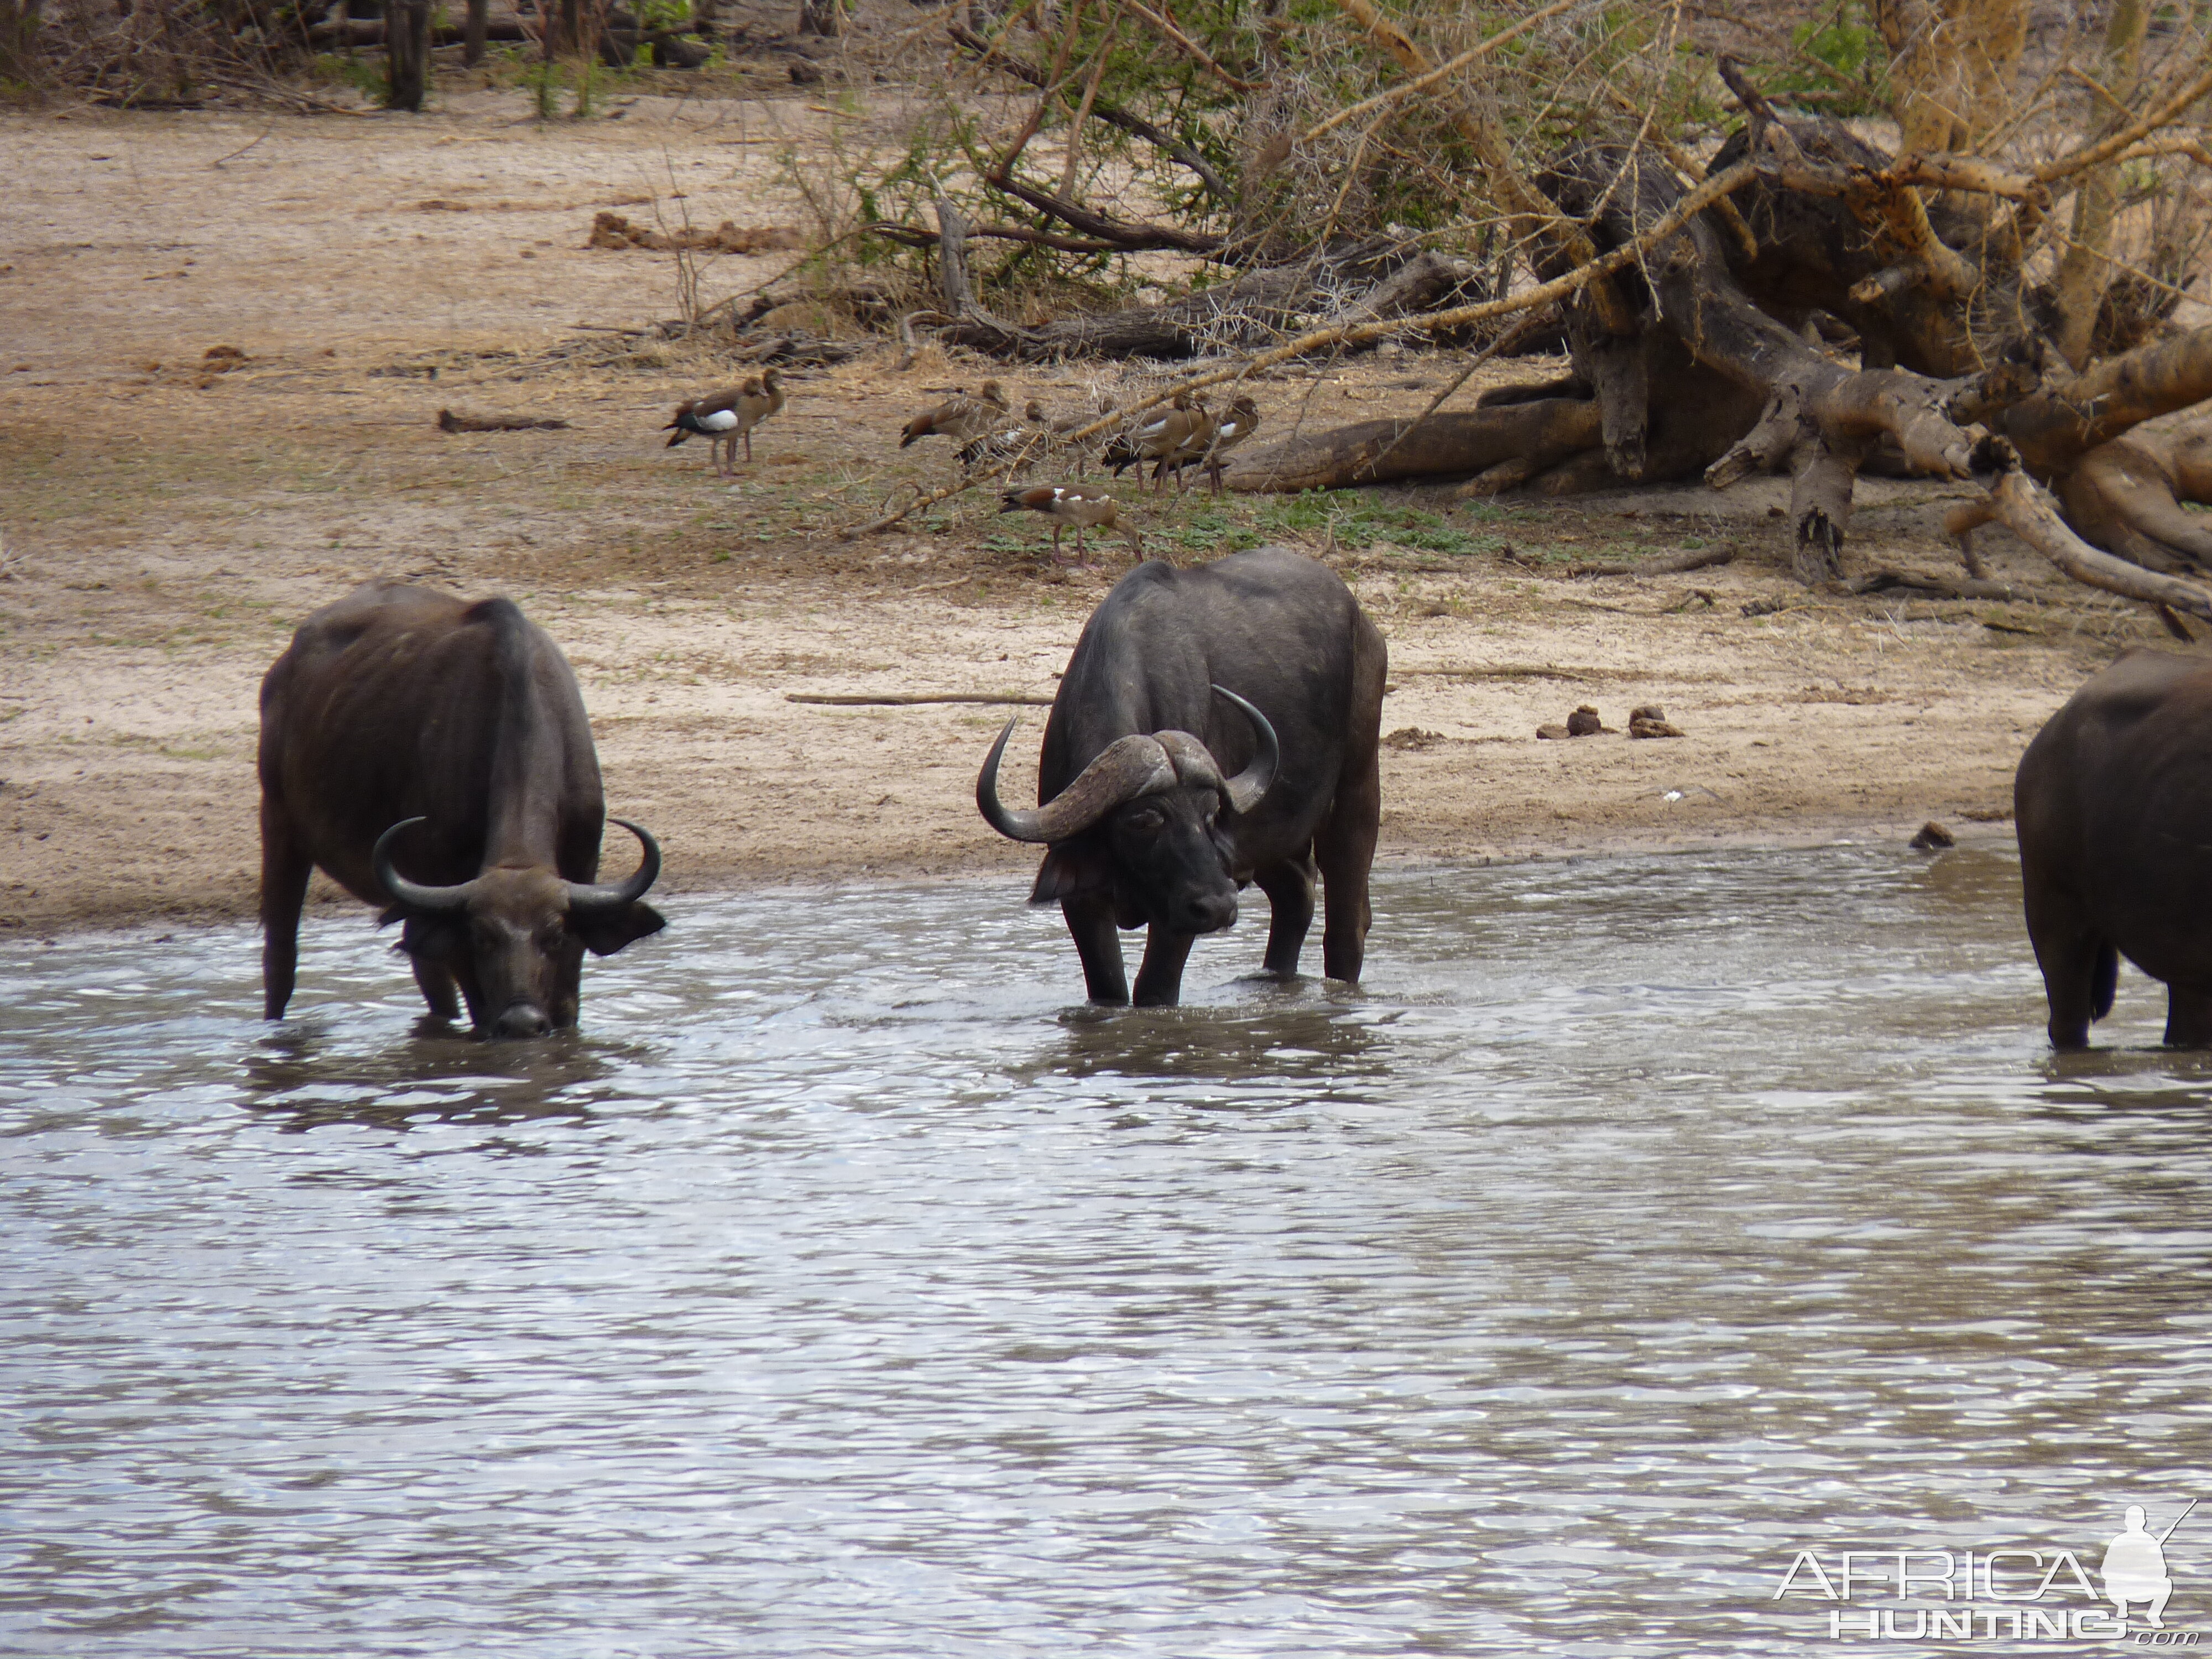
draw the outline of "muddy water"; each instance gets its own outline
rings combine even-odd
[[[2156,1050],[2161,1002],[2132,972],[2094,1054],[2052,1059],[2006,858],[1840,848],[1393,873],[1380,883],[1371,980],[1361,994],[1238,981],[1261,944],[1253,924],[1198,951],[1180,1012],[1090,1012],[1059,926],[1000,883],[684,902],[666,936],[587,969],[583,1039],[514,1047],[415,1035],[412,986],[361,920],[310,927],[295,1018],[272,1031],[256,1020],[256,942],[239,930],[0,951],[1,1649],[39,1654],[682,1656],[1832,1653],[1826,1600],[1772,1597],[1796,1551],[2072,1549],[2092,1577],[2129,1502],[2163,1521],[2212,1486],[2212,1064]],[[2212,1514],[2170,1540],[2171,1627],[2212,1626]]]

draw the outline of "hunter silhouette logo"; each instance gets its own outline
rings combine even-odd
[[[2163,1546],[2197,1503],[2193,1498],[2182,1514],[2154,1537],[2146,1528],[2147,1512],[2141,1505],[2130,1505],[2124,1512],[2124,1528],[2108,1546],[2100,1571],[2106,1597],[2113,1603],[2118,1618],[2126,1620],[2130,1602],[2145,1602],[2145,1620],[2152,1629],[2163,1629],[2163,1613],[2174,1587],[2166,1571]]]
[[[2144,1506],[2127,1506],[2120,1531],[2106,1545],[2094,1583],[2075,1550],[2007,1546],[1984,1549],[1848,1550],[1829,1553],[1797,1549],[1771,1599],[1810,1598],[1827,1601],[1828,1633],[1832,1639],[1984,1642],[2118,1640],[2148,1647],[2196,1647],[2204,1632],[2166,1628],[2165,1614],[2175,1589],[2165,1547],[2198,1504],[2194,1498],[2160,1530],[2152,1531]]]

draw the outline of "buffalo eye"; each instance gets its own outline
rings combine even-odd
[[[1131,829],[1148,832],[1159,829],[1164,822],[1162,814],[1157,807],[1145,806],[1133,812],[1126,822]]]

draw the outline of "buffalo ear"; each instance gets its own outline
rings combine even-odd
[[[1102,849],[1078,842],[1051,846],[1039,870],[1030,899],[1030,904],[1044,904],[1105,890],[1112,885],[1109,860]]]
[[[629,944],[664,929],[666,920],[652,907],[641,902],[634,902],[610,914],[585,916],[570,915],[569,928],[593,955],[605,956],[617,952]]]
[[[467,953],[466,925],[455,916],[404,914],[398,949],[410,957],[444,961]]]

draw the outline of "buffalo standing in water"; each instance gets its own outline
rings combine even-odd
[[[2212,1046],[2212,662],[2138,649],[2093,678],[2048,721],[2030,744],[2015,775],[2015,812],[2027,927],[2047,991],[2050,1039],[2060,1049],[2086,1047],[2091,1023],[2110,1012],[2121,955],[2168,987],[2167,1043],[2180,1046]]]
[[[1342,581],[1324,566],[1279,548],[1261,549],[1187,570],[1148,562],[1125,576],[1091,617],[1067,665],[1043,735],[1037,811],[1010,810],[999,800],[996,774],[1014,721],[1002,730],[977,779],[981,812],[1005,836],[1048,845],[1030,902],[1059,902],[1081,960],[1091,1000],[1114,1005],[1131,1001],[1116,928],[1150,927],[1133,1000],[1139,1006],[1173,1006],[1194,938],[1234,923],[1239,887],[1256,881],[1273,909],[1264,969],[1292,976],[1313,915],[1316,878],[1324,887],[1324,971],[1332,979],[1357,980],[1370,918],[1368,883],[1379,819],[1378,735],[1386,667],[1385,643]]]
[[[264,1015],[280,1018],[295,987],[297,926],[311,867],[319,866],[362,902],[388,907],[385,921],[404,918],[401,945],[432,1014],[451,1020],[464,999],[474,1026],[499,1036],[531,1036],[576,1024],[582,953],[609,954],[665,925],[641,899],[659,872],[659,848],[643,829],[619,819],[643,844],[640,869],[617,886],[595,884],[605,814],[595,750],[574,676],[555,642],[504,597],[469,603],[425,588],[369,585],[308,617],[263,682],[258,763],[262,799]],[[394,854],[401,852],[419,880],[398,873]]]

